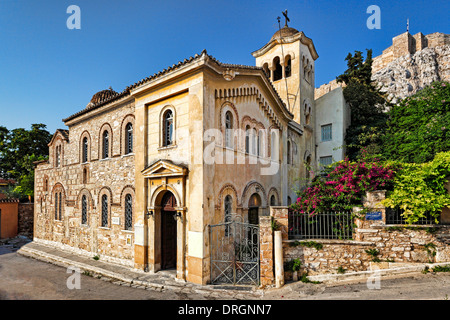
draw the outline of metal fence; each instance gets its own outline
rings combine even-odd
[[[409,224],[403,216],[402,213],[403,215],[404,210],[397,208],[386,208],[386,224],[399,224],[404,225]],[[424,217],[420,218],[417,222],[413,223],[413,225],[427,225],[436,224],[435,218],[430,215],[432,214],[427,213]],[[438,217],[438,222],[440,222],[439,219]]]
[[[354,214],[350,211],[345,212],[334,212],[318,213],[311,215],[307,213],[303,214],[295,212],[290,212],[288,218],[288,226],[289,230],[288,233],[289,239],[352,239],[354,227]]]

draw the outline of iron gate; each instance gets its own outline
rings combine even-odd
[[[257,225],[242,222],[240,216],[235,216],[228,222],[210,226],[211,284],[218,284],[247,285],[259,285],[259,226]]]

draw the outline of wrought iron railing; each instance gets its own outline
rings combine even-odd
[[[343,212],[326,212],[316,213],[312,215],[307,213],[302,214],[295,212],[290,212],[288,218],[288,233],[289,239],[353,239],[354,221],[354,214],[350,211],[345,211]]]
[[[404,210],[397,208],[386,208],[386,224],[398,224],[405,225],[409,224],[406,219],[403,215]],[[426,213],[425,217],[421,217],[417,222],[411,223],[414,225],[428,225],[437,224],[435,218],[428,213]],[[437,221],[440,222],[440,216]]]

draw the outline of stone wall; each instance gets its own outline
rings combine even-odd
[[[34,203],[19,203],[18,210],[18,235],[24,236],[31,239],[33,238],[34,216]]]
[[[336,273],[341,267],[347,271],[369,271],[374,257],[365,251],[369,249],[378,250],[379,254],[377,258],[386,265],[392,264],[411,263],[450,262],[450,225],[425,225],[421,226],[389,225],[385,225],[385,209],[380,205],[380,201],[384,199],[384,192],[375,192],[367,194],[365,206],[373,211],[381,212],[381,220],[355,219],[356,227],[353,236],[353,240],[321,240],[315,239],[293,240],[283,240],[284,261],[287,262],[294,259],[300,259],[305,270],[311,275],[330,273]],[[286,272],[286,277],[288,281],[293,273]]]
[[[67,124],[69,128],[67,139],[57,131],[49,146],[49,161],[37,164],[35,171],[35,196],[34,229],[33,240],[85,253],[92,256],[100,255],[101,259],[113,261],[132,266],[134,257],[134,230],[125,230],[125,194],[131,194],[134,202],[135,198],[134,186],[135,176],[134,153],[125,154],[125,127],[128,122],[134,123],[134,102],[121,102],[106,105],[96,113]],[[101,227],[101,199],[105,193],[108,197],[108,226]],[[102,146],[101,137],[104,130],[109,130],[110,145],[108,158],[102,159],[101,154]],[[88,137],[89,144],[88,161],[82,164],[81,149],[81,142],[84,137]],[[62,219],[55,219],[55,194],[62,194]],[[83,194],[87,197],[87,223],[83,224],[81,215]],[[55,148],[58,144],[62,146],[62,157],[60,167],[55,164]]]

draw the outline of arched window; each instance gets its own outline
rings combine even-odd
[[[133,127],[132,123],[128,123],[126,126],[125,131],[126,136],[125,143],[125,154],[128,154],[133,153]]]
[[[245,152],[248,154],[250,151],[250,126],[248,125],[246,126],[245,135]]]
[[[83,184],[87,184],[88,178],[88,170],[89,169],[85,168],[83,170]]]
[[[307,103],[305,102],[304,108],[305,116],[305,124],[309,125],[311,121],[311,106]]]
[[[109,158],[109,133],[106,129],[103,133],[103,151],[102,158],[104,159]]]
[[[233,147],[232,135],[233,123],[233,117],[230,111],[227,111],[225,115],[225,139],[226,137],[225,145],[226,147],[231,148]]]
[[[273,194],[270,198],[270,206],[276,206],[276,200],[274,195]]]
[[[271,135],[271,160],[274,161],[278,161],[279,158],[278,155],[279,150],[278,145],[277,136],[276,132],[272,132]]]
[[[270,72],[269,68],[268,63],[266,63],[263,65],[263,69],[264,71],[267,75],[268,76],[270,77]]]
[[[291,198],[289,195],[287,198],[287,204],[289,207],[292,203]]]
[[[104,227],[108,227],[108,196],[105,194],[104,194],[101,199],[101,226]]]
[[[291,76],[291,57],[288,55],[285,60],[285,77],[287,78]]]
[[[128,193],[125,197],[125,230],[132,230],[133,211],[132,200],[132,196],[129,194]]]
[[[61,146],[59,145],[60,146],[56,146],[55,150],[56,156],[55,154],[56,160],[56,167],[59,167],[61,162]]]
[[[305,164],[306,168],[306,172],[305,175],[308,180],[310,177],[310,173],[311,167],[310,169],[311,161],[311,157],[309,154],[308,157],[306,159]]]
[[[86,137],[83,138],[82,147],[82,162],[85,163],[88,161],[88,138]]]
[[[257,132],[255,128],[253,128],[251,132],[252,132],[252,153],[253,155],[257,155]]]
[[[228,194],[225,198],[224,203],[224,222],[226,223],[231,221],[232,205],[232,197],[229,195]],[[228,236],[230,231],[229,226],[228,224],[225,229],[225,236]]]
[[[257,156],[262,156],[262,143],[263,139],[262,134],[262,130],[259,130],[259,132],[257,138]]]
[[[59,196],[59,220],[62,220],[62,194],[60,191]]]
[[[86,225],[87,223],[87,208],[88,204],[87,203],[87,199],[86,195],[83,195],[82,198],[81,205],[82,209],[81,216],[81,224]]]
[[[55,193],[55,220],[58,220],[58,193]]]
[[[173,118],[173,114],[172,110],[168,110],[164,113],[163,120],[163,146],[169,146],[174,143],[173,142],[173,123],[174,119]]]
[[[282,67],[280,63],[280,59],[279,57],[275,57],[273,61],[274,66],[273,81],[276,81],[282,79]]]

